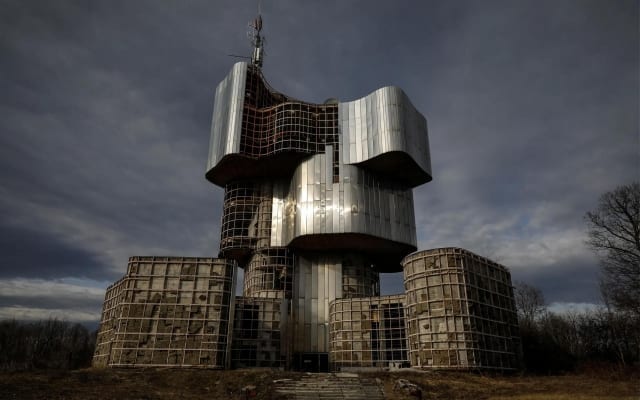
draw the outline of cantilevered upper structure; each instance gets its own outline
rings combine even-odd
[[[322,104],[305,103],[273,90],[263,77],[262,21],[260,17],[253,22],[254,51],[251,62],[237,62],[216,89],[206,179],[224,189],[219,259],[132,257],[126,277],[108,290],[95,365],[169,365],[215,367],[277,367],[311,370],[397,366],[512,369],[517,365],[517,325],[509,274],[506,268],[462,250],[450,249],[409,254],[417,250],[412,188],[432,180],[426,119],[398,87],[384,87],[354,101],[342,102],[332,99]],[[380,297],[379,273],[404,271],[407,294]],[[243,297],[230,296],[237,267],[244,269]],[[476,276],[475,264],[482,264],[487,276],[486,287]],[[477,296],[480,287],[489,297]],[[486,336],[490,349],[482,348]]]
[[[238,259],[256,249],[264,247],[289,247],[293,249],[325,251],[338,248],[380,253],[384,261],[376,263],[376,269],[382,271],[398,271],[400,258],[416,248],[415,223],[411,188],[431,180],[431,173],[426,120],[414,107],[401,89],[394,87],[382,88],[361,99],[346,103],[311,104],[295,100],[270,89],[257,66],[240,61],[216,90],[207,178],[212,182],[225,188],[225,203],[221,242],[221,255]],[[246,208],[230,207],[240,203],[234,199],[240,194],[243,200],[265,198],[266,215],[258,215]]]

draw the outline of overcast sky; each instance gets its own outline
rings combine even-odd
[[[556,309],[600,303],[597,281],[598,261],[585,245],[584,213],[595,207],[599,195],[640,176],[639,114],[639,12],[637,0],[425,1],[263,1],[262,11],[267,42],[264,72],[271,86],[282,92],[305,101],[322,102],[331,96],[348,102],[386,85],[398,85],[428,119],[434,180],[414,190],[419,249],[458,245],[510,267],[513,278],[537,286]],[[90,323],[98,320],[105,287],[123,275],[130,255],[216,256],[218,248],[222,190],[204,180],[214,90],[236,61],[227,54],[250,54],[246,23],[256,15],[256,1],[145,0],[64,1],[0,0],[0,318],[32,319],[53,316]],[[384,294],[401,292],[401,273],[383,277]]]

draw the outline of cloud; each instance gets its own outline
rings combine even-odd
[[[9,279],[0,281],[0,319],[34,320],[54,318],[80,322],[99,321],[104,295],[104,287],[92,287],[96,283],[88,282],[81,284],[72,284],[63,282],[39,279]]]
[[[105,54],[84,46],[87,38],[77,34],[89,28],[88,36],[99,42],[107,39],[95,32],[105,20],[92,27],[80,24],[70,37],[65,27],[53,24],[54,17],[67,18],[74,13],[86,11],[95,19],[94,10],[69,10],[69,15],[56,8],[49,17],[28,6],[15,5],[18,18],[7,25],[14,29],[5,42],[9,50],[7,91],[0,101],[0,110],[6,115],[0,149],[0,166],[5,170],[0,203],[7,216],[2,227],[11,239],[6,248],[13,246],[26,254],[29,246],[36,250],[26,258],[15,259],[16,264],[3,269],[3,275],[24,276],[55,276],[63,277],[65,273],[91,277],[116,276],[125,270],[127,257],[138,254],[177,255],[210,255],[215,252],[221,193],[203,180],[207,145],[199,144],[208,141],[208,109],[200,121],[192,118],[188,92],[176,97],[171,85],[148,87],[148,82],[99,62]],[[59,261],[43,258],[37,259],[36,254],[50,255],[55,252]],[[108,34],[121,34],[115,26],[110,26]],[[53,79],[47,71],[56,71]]]
[[[591,303],[574,303],[570,302],[568,303],[564,303],[554,302],[548,306],[548,310],[553,313],[560,314],[571,314],[587,312],[597,311],[601,309],[603,306]]]
[[[425,5],[409,2],[332,1],[315,4],[278,0],[263,5],[267,51],[264,73],[273,87],[301,100],[323,102],[328,96],[350,101],[388,84],[400,85],[429,120],[434,181],[414,190],[419,248],[461,246],[509,266],[514,277],[539,286],[550,302],[598,303],[597,261],[582,242],[582,218],[602,193],[639,176],[638,137],[638,3],[633,1],[505,2],[444,2]],[[37,278],[59,282],[61,278],[82,277],[100,282],[118,279],[124,272],[129,255],[211,256],[217,254],[222,191],[204,180],[214,88],[235,61],[226,54],[249,54],[244,24],[255,15],[254,3],[195,1],[181,3],[133,2],[93,1],[89,3],[6,1],[2,15],[0,98],[1,127],[0,142],[0,250],[3,254],[0,279]],[[22,297],[19,304],[40,314],[51,297]],[[383,277],[383,291],[402,291],[401,274],[390,274]],[[7,303],[20,300],[6,295]]]
[[[113,279],[110,266],[104,264],[95,253],[81,244],[75,246],[60,240],[57,236],[16,225],[8,225],[3,222],[0,226],[0,252],[5,255],[3,259],[3,268],[0,268],[0,278],[14,277],[18,276],[30,278],[55,278],[63,276],[90,277],[98,279]]]
[[[93,323],[100,320],[100,312],[95,312],[75,311],[71,309],[51,309],[32,307],[11,306],[5,307],[0,306],[0,320],[36,321],[42,320],[55,319],[76,322]]]

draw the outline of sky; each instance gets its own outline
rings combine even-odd
[[[600,304],[597,258],[586,245],[585,213],[595,207],[601,194],[640,177],[639,110],[639,3],[634,0],[409,1],[309,0],[263,0],[261,7],[266,39],[265,76],[274,89],[310,103],[333,97],[349,102],[388,84],[401,87],[428,121],[434,181],[414,189],[418,249],[460,246],[508,266],[514,279],[540,288],[552,310],[580,309]],[[250,55],[246,24],[256,16],[257,1],[97,0],[62,1],[0,0],[0,318],[35,319],[54,317],[91,324],[98,320],[106,286],[124,275],[129,255],[217,256],[223,190],[204,180],[215,88],[237,60],[228,54]],[[382,294],[402,292],[402,273],[382,276]]]

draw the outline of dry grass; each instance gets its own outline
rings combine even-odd
[[[119,399],[222,399],[229,400],[245,398],[241,390],[245,385],[257,385],[256,399],[284,399],[274,392],[273,380],[286,377],[295,378],[301,374],[268,370],[248,370],[226,371],[154,369],[87,369],[68,372],[58,371],[42,372],[0,373],[0,399]],[[557,400],[580,399],[640,399],[639,373],[635,372],[592,371],[575,375],[541,377],[535,376],[491,376],[465,373],[423,372],[402,371],[391,373],[373,373],[368,375],[379,378],[383,381],[387,398],[394,400],[412,398],[393,387],[398,378],[407,379],[419,385],[423,392],[423,399],[509,399],[530,400],[553,399]]]
[[[640,387],[638,382],[639,374],[628,371],[624,373],[607,372],[605,375],[594,372],[570,375],[554,376],[491,376],[465,373],[425,372],[395,373],[391,375],[396,379],[401,377],[419,385],[422,389],[424,399],[467,399],[471,400],[498,399],[536,400],[547,399],[565,400],[574,399],[632,399],[636,400],[640,398]],[[393,389],[393,379],[385,378],[385,392],[390,400],[410,398]]]

